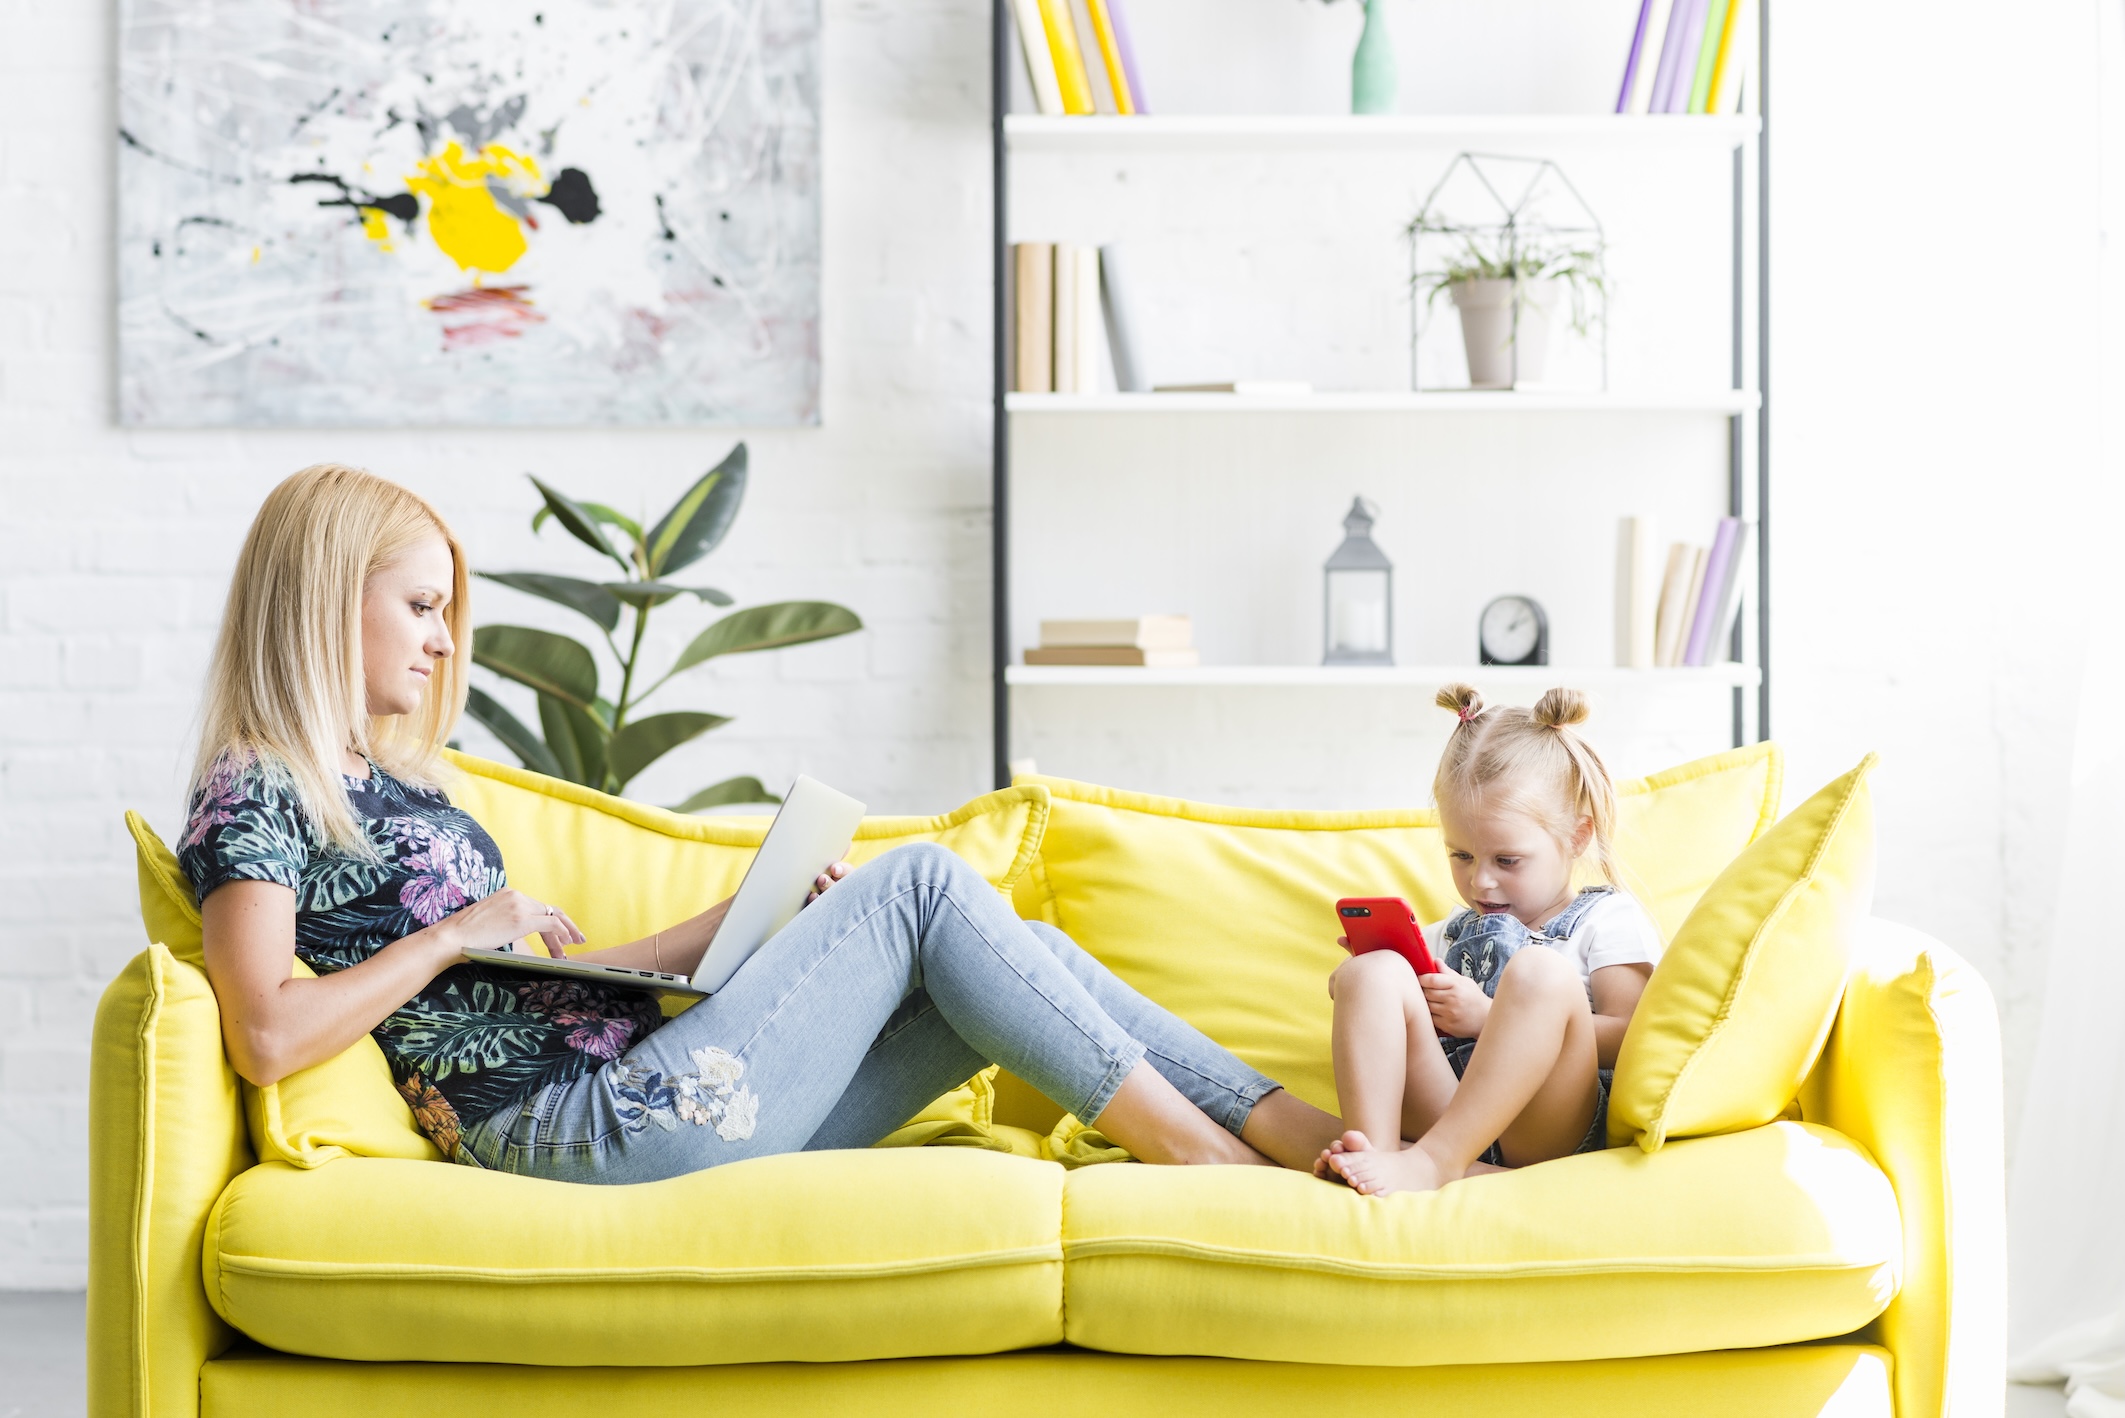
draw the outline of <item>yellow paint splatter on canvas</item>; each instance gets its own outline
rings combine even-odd
[[[547,185],[534,159],[499,144],[486,144],[475,154],[467,154],[460,143],[452,140],[440,153],[424,158],[406,180],[410,190],[429,197],[428,227],[437,245],[465,271],[506,272],[528,249],[522,221],[495,201],[490,179],[531,196],[544,192]]]

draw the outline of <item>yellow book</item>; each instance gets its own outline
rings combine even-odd
[[[1138,110],[1128,83],[1105,0],[1087,0],[1088,11],[1106,73],[1112,87],[1118,114],[1125,116],[1134,115]]]
[[[1740,0],[1730,0],[1726,10],[1706,93],[1704,108],[1700,112],[1721,113],[1721,98],[1732,66],[1738,66],[1741,59],[1740,46],[1748,42],[1740,30],[1741,11],[1744,7]]]
[[[1069,9],[1068,0],[1039,0],[1039,9],[1054,61],[1062,95],[1064,112],[1071,115],[1089,115],[1095,112],[1091,89]]]

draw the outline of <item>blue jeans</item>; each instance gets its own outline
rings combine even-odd
[[[866,1147],[990,1063],[1000,1063],[1080,1119],[1095,1119],[1137,1063],[1146,1060],[1211,1118],[1237,1135],[1258,1099],[1278,1085],[1126,985],[1057,929],[1019,920],[994,888],[954,853],[932,843],[899,848],[852,872],[761,948],[719,992],[692,1007],[592,1074],[552,1085],[465,1128],[462,1148],[481,1166],[557,1180],[618,1184],[657,1180],[753,1157],[794,1151]]]

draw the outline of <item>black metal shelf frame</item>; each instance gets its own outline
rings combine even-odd
[[[991,695],[993,781],[998,788],[1009,785],[1011,706],[1007,672],[1010,661],[1010,418],[1006,406],[1010,368],[1007,318],[1009,247],[1007,223],[1009,153],[1004,122],[1009,107],[1013,33],[1007,0],[991,0],[992,291],[992,672]],[[1771,726],[1770,416],[1771,408],[1769,297],[1770,285],[1770,2],[1758,5],[1756,180],[1756,438],[1755,501],[1757,580],[1755,601],[1757,683],[1755,738],[1768,739]],[[1745,239],[1746,148],[1738,144],[1733,152],[1731,362],[1733,388],[1743,389],[1746,373],[1747,253]],[[1746,415],[1737,413],[1729,419],[1728,501],[1730,516],[1747,516]],[[1739,747],[1747,738],[1746,690],[1738,685],[1732,692],[1732,739]],[[1737,660],[1745,654],[1744,626],[1736,621],[1731,652]]]

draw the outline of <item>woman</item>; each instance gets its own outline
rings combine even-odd
[[[421,1127],[454,1161],[554,1179],[608,1183],[654,1180],[763,1154],[868,1145],[991,1061],[1001,1063],[1146,1162],[1310,1165],[1340,1126],[1133,991],[1054,929],[1016,919],[990,885],[946,849],[904,846],[855,871],[838,862],[819,878],[813,902],[715,994],[667,1023],[647,993],[538,979],[460,962],[465,945],[496,946],[537,932],[556,955],[585,940],[566,912],[507,887],[495,842],[437,788],[438,753],[464,705],[467,569],[463,552],[435,509],[406,489],[361,471],[328,463],[297,473],[268,495],[239,555],[212,672],[181,861],[201,899],[206,961],[233,1066],[259,1086],[335,1056],[367,1032],[377,1039]],[[644,939],[577,958],[691,973],[718,929],[727,901]],[[292,951],[317,978],[290,978]]]

